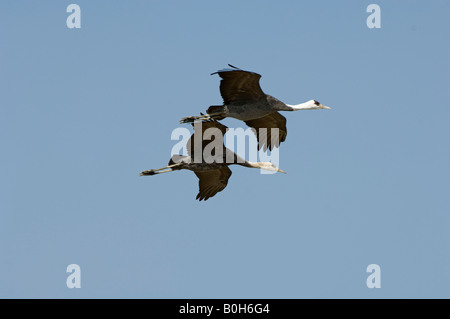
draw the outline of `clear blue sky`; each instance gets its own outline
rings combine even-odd
[[[1,1],[0,6],[0,129],[1,137],[0,228],[0,297],[7,298],[409,298],[450,298],[450,216],[449,193],[450,167],[449,19],[450,1],[430,1],[73,1],[81,7],[81,29],[66,28],[68,1],[48,1]],[[173,144],[169,136],[181,117],[195,114],[221,102],[218,77],[208,75],[229,63],[260,73],[262,90],[292,105],[314,98],[334,109],[327,111],[304,111],[284,113],[288,120],[288,135],[280,150],[280,166],[287,174],[261,175],[258,171],[235,166],[227,188],[206,202],[195,201],[198,181],[192,172],[185,171],[150,177],[139,177],[139,171],[166,165]],[[81,289],[66,288],[66,266],[75,263],[81,266]],[[381,6],[381,29],[368,29],[366,7],[372,2]],[[368,289],[366,267],[374,263],[381,266],[381,289]],[[238,120],[227,119],[222,122],[232,128],[242,125]]]

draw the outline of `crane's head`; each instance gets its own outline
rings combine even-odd
[[[323,105],[319,102],[316,100],[310,100],[306,102],[310,107],[310,109],[331,109],[330,107]]]

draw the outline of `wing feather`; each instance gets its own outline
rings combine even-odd
[[[208,199],[214,196],[219,192],[226,188],[229,179],[232,173],[228,166],[225,165],[219,169],[214,170],[200,171],[196,171],[195,173],[199,179],[199,192],[196,197],[199,201]]]
[[[203,149],[216,138],[216,135],[211,139],[203,139],[205,131],[209,129],[219,129],[222,135],[217,136],[222,138],[219,142],[223,143],[223,138],[227,131],[228,127],[213,119],[209,119],[211,120],[206,120],[198,123],[192,124],[194,129],[194,133],[193,133],[188,141],[186,146],[188,155],[195,159],[195,154],[199,154],[200,158],[202,158]],[[217,132],[212,132],[214,134],[219,134]]]
[[[236,69],[228,69],[220,70],[212,74],[217,74],[221,77],[220,92],[225,105],[236,103],[243,103],[253,101],[258,101],[264,99],[265,95],[259,84],[260,74],[235,68]]]
[[[271,150],[275,147],[279,147],[280,143],[285,141],[287,134],[286,122],[286,118],[277,112],[273,112],[268,115],[261,118],[245,121],[248,126],[252,128],[257,137],[258,143],[258,150],[262,148],[265,152],[267,149]],[[279,128],[279,135],[277,139],[276,134],[272,134],[271,128]],[[266,130],[263,129],[266,128]]]

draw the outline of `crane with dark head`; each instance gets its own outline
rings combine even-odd
[[[219,120],[229,117],[244,121],[248,126],[252,128],[256,135],[258,140],[258,149],[270,150],[274,147],[278,147],[281,142],[285,141],[287,135],[286,120],[278,111],[314,110],[323,109],[330,109],[330,107],[325,106],[315,100],[310,100],[306,102],[295,105],[290,105],[283,102],[270,95],[264,93],[259,84],[260,74],[253,72],[243,70],[229,64],[229,68],[220,70],[211,74],[217,74],[221,77],[220,88],[220,92],[223,99],[223,105],[211,106],[207,109],[207,114],[199,116],[192,116],[181,119],[180,123],[185,123],[199,121],[207,119],[214,119]],[[277,139],[271,136],[272,129],[278,129],[279,135]]]

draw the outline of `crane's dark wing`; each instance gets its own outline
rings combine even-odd
[[[252,128],[257,137],[258,143],[258,150],[262,148],[265,152],[267,149],[271,150],[275,147],[279,147],[280,143],[285,141],[287,134],[286,122],[286,118],[277,112],[273,112],[268,115],[261,118],[245,121],[248,126]],[[276,134],[272,134],[271,128],[279,128],[278,139]],[[266,130],[263,129],[266,128]]]
[[[218,137],[220,137],[219,143],[223,144],[223,138],[229,128],[214,119],[209,120],[205,120],[201,122],[193,123],[194,132],[188,141],[186,146],[188,155],[194,158],[196,152],[201,152],[198,154],[201,154],[206,146]],[[209,129],[216,129],[220,131],[210,131],[211,135],[210,137],[205,136],[205,131]]]
[[[220,91],[225,105],[233,103],[242,103],[252,101],[258,101],[265,98],[265,94],[260,87],[259,82],[261,75],[256,73],[239,69],[230,65],[233,69],[226,69],[220,70],[211,74],[218,74],[222,79],[220,85]]]
[[[199,201],[204,200],[206,201],[208,198],[212,197],[217,193],[221,191],[226,188],[229,179],[232,173],[228,166],[225,165],[219,169],[214,170],[200,171],[196,171],[195,173],[199,179],[199,192],[196,197]]]

